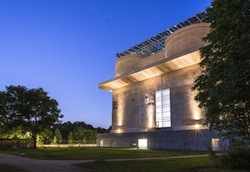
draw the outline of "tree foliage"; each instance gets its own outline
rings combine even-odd
[[[38,139],[40,141],[37,141],[41,144],[48,144],[52,143],[53,139],[53,131],[50,129],[47,128],[43,130],[44,131],[40,133]]]
[[[10,86],[5,88],[7,89],[0,92],[0,111],[1,127],[5,129],[11,129],[18,126],[21,126],[23,132],[29,132],[31,136],[34,141],[34,146],[36,149],[36,142],[38,134],[42,132],[46,129],[52,129],[53,125],[59,122],[59,118],[63,118],[58,107],[58,103],[56,100],[49,97],[47,92],[45,92],[42,88],[34,89],[29,89],[23,86]]]
[[[73,143],[73,133],[71,132],[69,132],[67,139],[67,143]]]
[[[78,127],[74,130],[72,134],[73,134],[73,138],[76,143],[88,143],[95,142],[97,133],[97,131],[83,128],[83,127],[80,126]]]
[[[54,134],[53,142],[54,144],[58,144],[62,143],[63,139],[60,131],[58,128],[56,128]]]
[[[78,128],[78,127],[82,127],[82,128],[90,130],[97,131],[97,133],[106,133],[110,131],[104,128],[99,127],[95,128],[91,125],[81,121],[77,121],[72,123],[73,122],[67,121],[67,122],[61,123],[57,125],[57,126],[61,133],[63,138],[63,140],[67,140],[70,132],[72,132]]]
[[[200,65],[203,70],[202,74],[197,79],[193,88],[198,90],[198,94],[195,98],[200,104],[198,105],[206,111],[206,124],[212,129],[218,130],[222,136],[229,138],[237,136],[237,137],[250,143],[250,72],[250,0],[217,0],[212,2],[212,7],[207,9],[207,22],[211,23],[210,32],[204,40],[207,42],[207,45],[201,48],[201,52],[202,60]]]

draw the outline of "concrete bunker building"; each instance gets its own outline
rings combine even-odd
[[[191,90],[195,80],[201,74],[201,69],[197,63],[201,62],[199,48],[206,44],[202,39],[209,33],[210,24],[203,22],[206,16],[206,12],[202,12],[178,24],[121,53],[117,54],[118,58],[115,64],[115,77],[112,79],[99,84],[99,88],[112,92],[112,128],[111,133],[98,135],[97,140],[98,146],[115,147],[133,147],[159,149],[186,150],[207,150],[207,146],[212,146],[214,150],[224,150],[226,143],[220,139],[216,132],[212,132],[205,126],[203,126],[205,114],[198,106],[198,104],[194,99],[196,92]]]

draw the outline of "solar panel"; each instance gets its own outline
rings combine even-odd
[[[129,54],[144,54],[151,55],[163,50],[164,50],[165,47],[164,46],[165,41],[169,35],[177,30],[189,25],[197,23],[201,23],[204,22],[207,13],[206,12],[199,13],[194,16],[167,29],[150,38],[149,38],[141,43],[138,44],[131,48],[120,53],[117,53],[117,57],[120,58]]]
[[[199,21],[195,15],[194,17],[187,19],[193,23],[195,23],[199,22]]]

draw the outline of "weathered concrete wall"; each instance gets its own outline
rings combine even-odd
[[[157,149],[178,150],[186,150],[207,151],[209,146],[211,146],[211,138],[218,138],[220,139],[219,151],[223,151],[229,144],[228,140],[224,141],[219,137],[217,133],[206,130],[191,130],[169,131],[159,130],[157,131],[151,132],[129,133],[124,133],[116,134],[118,133],[108,134],[98,134],[97,141],[98,146],[111,147],[138,147],[138,139],[147,139],[148,143],[148,149]],[[102,142],[102,145],[99,143]]]
[[[198,65],[194,65],[189,67],[169,73],[127,86],[113,91],[113,104],[112,127],[112,132],[130,132],[147,131],[155,127],[155,91],[164,89],[169,88],[170,92],[171,116],[172,126],[169,130],[175,130],[192,129],[196,123],[201,123],[204,118],[204,113],[198,108],[198,104],[194,100],[195,92],[191,91],[194,81],[200,73],[200,69]]]
[[[160,51],[162,52],[159,52],[153,55],[147,57],[140,60],[140,68],[144,68],[160,61],[161,59],[162,61],[165,57],[165,51]]]
[[[174,57],[181,56],[181,55],[189,53],[199,49],[201,46],[205,44],[205,42],[201,39],[204,38],[209,32],[209,28],[210,24],[206,23],[201,23],[197,24],[193,24],[185,27],[176,31],[168,37],[165,43],[165,57],[169,58]]]
[[[146,57],[149,55],[137,54],[130,54],[128,55],[118,59],[115,64],[115,76],[118,77],[116,76],[121,76],[127,73],[130,73],[139,69],[140,65],[140,63],[139,65],[141,59]]]
[[[198,104],[194,100],[195,92],[190,90],[192,87],[195,80],[201,71],[200,67],[196,64],[181,69],[170,72],[164,73],[162,75],[154,77],[113,90],[113,101],[112,124],[112,132],[132,132],[147,131],[155,128],[155,91],[162,90],[168,88],[170,89],[171,119],[172,126],[168,130],[174,130],[193,129],[196,124],[201,124],[204,120],[204,113],[198,108]],[[206,36],[209,31],[209,24],[202,23],[200,24],[194,24],[183,28],[175,32],[169,36],[165,43],[165,48],[166,52],[163,51],[151,56],[131,54],[116,61],[116,76],[124,76],[128,73],[133,73],[133,71],[139,71],[140,69],[160,63],[164,63],[164,59],[178,58],[180,56],[196,51],[206,43],[201,39]],[[173,63],[173,67],[179,65]]]

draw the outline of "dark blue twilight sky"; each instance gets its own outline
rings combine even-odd
[[[111,93],[98,89],[98,83],[111,79],[114,75],[114,64],[116,59],[115,54],[123,51],[168,28],[192,16],[197,13],[204,11],[210,4],[211,0],[0,0],[0,90],[4,90],[7,85],[23,85],[29,88],[36,88],[41,87],[48,92],[51,97],[57,100],[64,115],[63,121],[82,121],[91,124],[95,127],[99,126],[107,128],[111,125]]]

